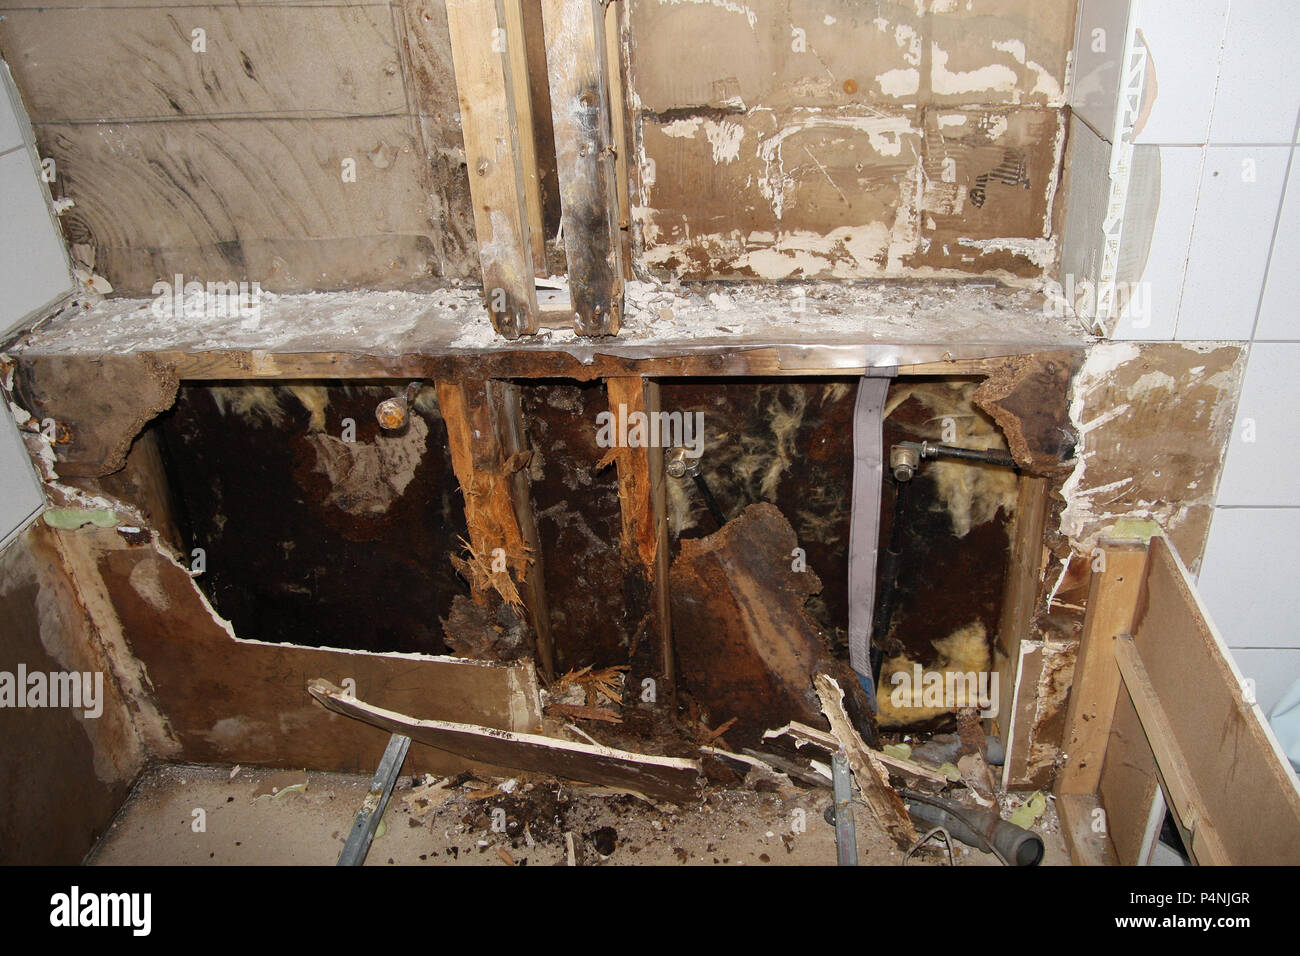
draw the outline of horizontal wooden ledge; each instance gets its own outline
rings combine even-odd
[[[959,374],[990,358],[1087,346],[1093,339],[1070,318],[1050,315],[1036,293],[994,286],[941,283],[814,284],[802,286],[715,283],[676,290],[630,282],[624,332],[604,338],[579,337],[570,329],[544,328],[539,334],[509,342],[494,334],[476,288],[458,287],[426,292],[351,292],[284,295],[261,293],[254,308],[240,301],[244,313],[173,317],[158,299],[108,299],[88,309],[68,308],[37,326],[9,349],[20,363],[133,356],[173,368],[180,379],[425,377],[471,361],[483,376],[592,378],[613,375],[861,374],[867,367],[898,366]]]

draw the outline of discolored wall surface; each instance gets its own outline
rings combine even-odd
[[[838,0],[690,4],[637,0],[629,4],[627,49],[632,125],[636,141],[634,224],[641,266],[652,272],[686,278],[786,278],[998,274],[1013,278],[1041,276],[1057,258],[1058,236],[1053,222],[1062,157],[1066,69],[1074,31],[1075,0],[977,0],[967,3],[882,2],[866,5]]]
[[[529,469],[533,505],[540,536],[558,672],[589,666],[606,667],[627,664],[633,654],[645,650],[652,658],[654,650],[640,632],[651,605],[644,580],[628,571],[620,550],[621,516],[615,465],[597,467],[609,449],[597,445],[598,415],[609,408],[606,389],[598,383],[535,383],[522,386],[522,400],[529,446],[533,453]]]
[[[175,408],[159,421],[169,476],[188,550],[204,548],[207,568],[197,581],[241,638],[372,651],[446,652],[439,620],[448,616],[454,595],[469,593],[448,560],[467,533],[459,489],[451,467],[445,431],[432,387],[422,390],[402,431],[381,432],[373,414],[376,405],[399,390],[393,385],[183,386]],[[347,419],[355,424],[355,442],[343,440]]]
[[[0,732],[7,744],[0,752],[0,865],[74,865],[80,862],[111,819],[145,761],[143,749],[94,634],[48,530],[38,523],[19,536],[0,555],[0,670],[14,676],[20,663],[30,673],[71,672],[102,675],[102,714],[88,719],[84,709],[0,707]]]

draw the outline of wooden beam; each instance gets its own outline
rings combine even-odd
[[[900,849],[907,849],[916,842],[918,835],[901,799],[888,782],[888,774],[876,753],[868,748],[852,724],[843,706],[843,692],[835,680],[824,674],[817,674],[814,681],[823,712],[830,724],[831,732],[843,750],[863,798],[878,823],[889,835]]]
[[[1004,743],[1006,755],[1003,772],[1003,782],[1018,780],[1024,775],[1029,750],[1030,721],[1013,721],[1013,717],[1029,699],[1037,695],[1037,685],[1027,686],[1021,678],[1021,642],[1029,637],[1036,607],[1043,565],[1043,543],[1047,510],[1048,481],[1044,478],[1024,474],[1019,480],[1010,562],[1006,575],[1002,607],[994,650],[994,662],[999,678],[998,714],[992,719],[993,730]]]
[[[1115,641],[1119,634],[1131,632],[1142,587],[1147,548],[1139,542],[1103,542],[1098,557],[1090,558],[1099,564],[1093,574],[1084,627],[1067,713],[1066,761],[1058,777],[1056,792],[1060,794],[1096,794],[1120,685],[1120,677],[1115,661]]]
[[[547,276],[546,259],[545,232],[533,115],[533,107],[529,81],[530,75],[525,34],[523,0],[502,0],[507,44],[510,62],[509,74],[519,132],[520,163],[523,173],[523,180],[531,253],[535,275]]]
[[[532,557],[516,516],[508,462],[500,438],[497,399],[486,382],[437,382],[437,390],[440,410],[446,425],[452,464],[463,494],[472,555],[470,581],[475,602],[486,603],[493,589],[509,604],[523,603],[517,587],[525,582]],[[499,561],[504,556],[504,569]]]
[[[668,588],[668,545],[666,491],[663,448],[621,447],[611,450],[617,468],[622,534],[622,553],[628,565],[642,575],[652,594],[653,626],[660,643],[661,690],[670,701],[676,684]],[[628,376],[605,379],[609,405],[616,418],[638,412],[652,416],[660,411],[658,383]]]
[[[1207,804],[1196,781],[1192,776],[1172,724],[1161,702],[1131,635],[1125,634],[1116,639],[1116,660],[1126,689],[1149,742],[1169,800],[1185,831],[1191,833],[1192,841],[1188,848],[1197,864],[1226,865],[1233,863],[1220,839],[1213,822],[1207,814]]]
[[[529,222],[527,177],[522,158],[525,141],[532,142],[532,129],[521,128],[517,111],[516,64],[511,52],[509,21],[503,8],[507,0],[447,0],[446,7],[453,57],[486,304],[497,332],[510,339],[537,331],[537,303]]]
[[[513,383],[498,381],[491,384],[500,412],[498,425],[503,454],[507,463],[514,463],[509,470],[510,494],[521,536],[530,556],[523,584],[523,597],[529,613],[530,623],[536,636],[539,668],[548,682],[554,679],[554,648],[541,551],[540,537],[533,508],[527,465],[529,448],[525,433],[519,385]]]
[[[607,335],[617,333],[621,321],[623,281],[614,149],[612,133],[604,5],[598,0],[542,0],[564,237],[575,328],[582,335]]]
[[[1100,805],[1095,795],[1073,794],[1058,794],[1055,803],[1061,830],[1074,865],[1116,865],[1118,861],[1104,822],[1106,817],[1099,815]]]

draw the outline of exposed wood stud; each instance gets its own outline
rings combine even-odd
[[[547,599],[539,533],[533,508],[526,461],[528,448],[524,427],[519,385],[513,383],[498,381],[491,383],[500,413],[498,425],[503,454],[508,465],[511,498],[522,538],[530,556],[524,579],[524,599],[537,643],[538,666],[547,682],[554,679],[554,645],[551,630],[549,604]]]
[[[1140,543],[1109,542],[1099,550],[1105,565],[1094,571],[1088,603],[1088,609],[1067,712],[1065,748],[1067,760],[1058,777],[1057,794],[1096,794],[1120,684],[1119,672],[1115,662],[1115,641],[1118,635],[1132,632],[1135,610],[1142,587],[1147,548]]]
[[[675,684],[675,667],[668,596],[668,542],[666,512],[666,488],[662,448],[621,447],[612,450],[617,470],[622,527],[622,549],[625,560],[642,574],[652,590],[654,623],[661,649],[661,694],[671,697]],[[609,378],[606,382],[610,410],[618,419],[621,405],[626,415],[639,412],[652,416],[659,412],[659,388],[656,382],[630,376]]]
[[[606,335],[618,332],[622,307],[622,263],[609,85],[604,5],[597,0],[542,0],[564,236],[575,330],[584,335]]]
[[[510,339],[537,331],[537,303],[530,233],[523,140],[532,141],[532,129],[522,129],[517,111],[516,84],[511,44],[507,40],[510,24],[502,6],[508,0],[447,0],[446,7],[451,41],[486,304],[497,332]],[[517,80],[526,87],[527,75]]]
[[[518,125],[518,137],[531,251],[534,271],[537,276],[547,276],[545,237],[541,191],[530,89],[523,5],[523,0],[502,0],[502,5],[510,64],[509,74]]]
[[[494,590],[510,603],[518,603],[520,598],[515,588],[526,581],[531,556],[516,515],[507,462],[499,436],[499,414],[487,383],[482,381],[461,383],[440,381],[437,385],[439,405],[446,426],[452,463],[464,497],[466,518],[474,564],[482,573],[473,574],[470,582],[475,601],[481,604],[487,602],[489,591]],[[505,571],[496,563],[504,552]]]

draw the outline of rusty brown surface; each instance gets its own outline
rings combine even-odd
[[[793,530],[775,505],[760,503],[752,505],[717,533],[701,539],[683,541],[670,573],[673,632],[679,667],[679,688],[706,710],[710,727],[736,719],[726,738],[732,746],[756,745],[764,731],[792,720],[825,727],[812,679],[814,673],[835,667],[820,630],[804,611],[804,603],[822,587],[814,571],[792,571],[791,552],[797,541]]]
[[[1077,443],[1077,435],[1069,418],[1069,390],[1084,357],[1082,349],[1010,357],[982,383],[974,396],[974,402],[996,420],[1006,436],[1009,449],[1019,466],[1034,474],[1052,475],[1068,468]]]
[[[15,380],[15,398],[39,421],[54,419],[60,439],[53,444],[57,470],[61,475],[99,477],[121,469],[134,439],[150,420],[173,405],[179,381],[175,370],[146,355],[99,355],[93,356],[33,356],[19,365]]]
[[[0,553],[0,670],[14,676],[21,664],[29,674],[57,672],[98,673],[102,681],[100,716],[86,717],[86,708],[0,706],[0,732],[7,744],[0,753],[0,793],[4,793],[4,812],[0,816],[0,865],[77,865],[112,818],[144,762],[143,750],[94,632],[79,601],[73,581],[60,559],[51,532],[38,522]]]

